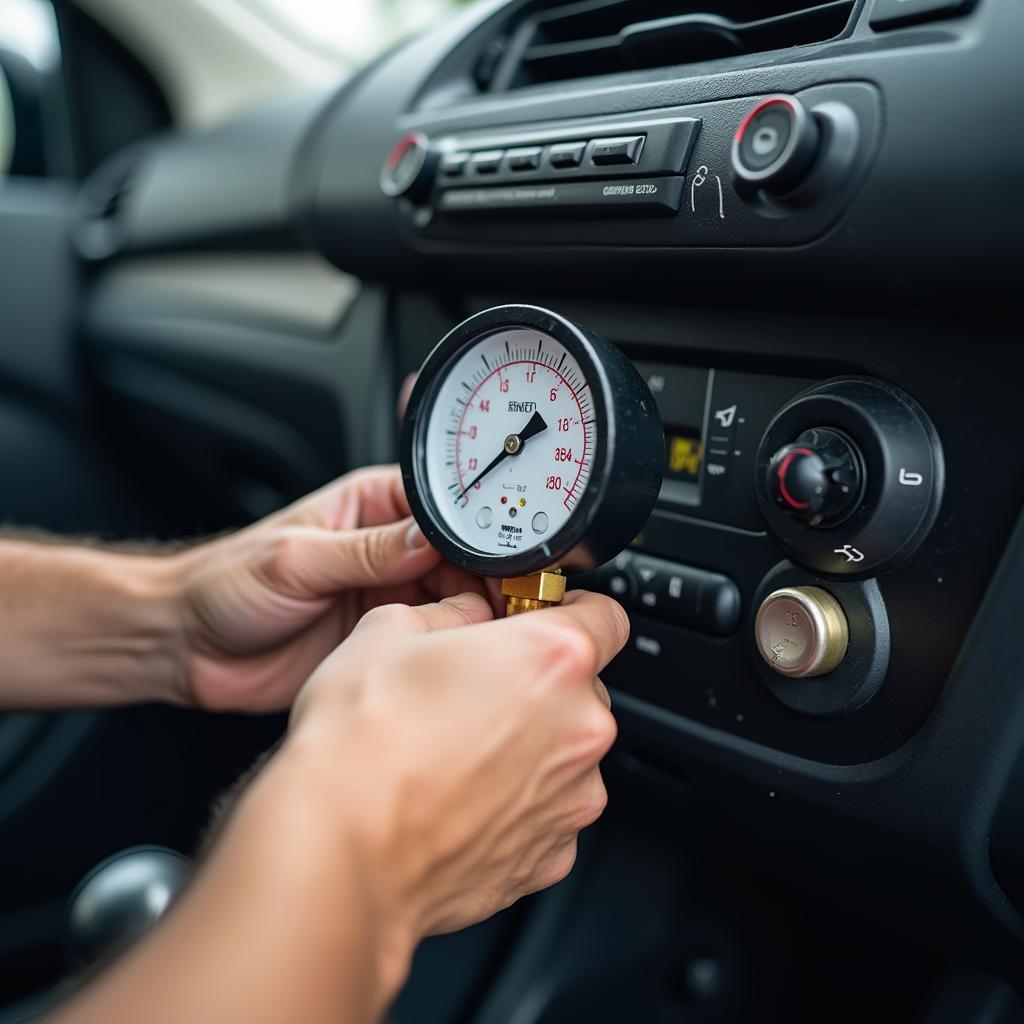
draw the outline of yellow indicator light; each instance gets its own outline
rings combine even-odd
[[[522,509],[526,506],[527,502],[525,498],[520,498],[519,501],[519,505]]]
[[[703,452],[701,442],[695,439],[683,437],[671,437],[669,448],[669,471],[676,474],[684,474],[694,477],[698,476],[700,463]]]

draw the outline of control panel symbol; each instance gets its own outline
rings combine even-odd
[[[834,554],[844,555],[849,563],[857,563],[863,561],[865,557],[864,553],[854,547],[850,543],[838,548],[834,549]]]
[[[732,426],[736,416],[737,411],[737,407],[735,404],[727,408],[714,411],[714,417],[722,427],[727,429]]]
[[[698,187],[702,187],[707,178],[708,168],[705,164],[698,167],[691,180],[691,193],[690,198],[691,212],[695,214],[695,192]]]
[[[913,472],[909,471],[905,468],[900,468],[899,473],[899,484],[907,486],[920,486],[923,482],[923,475],[917,472]]]
[[[725,466],[715,463],[709,463],[706,467],[708,473],[712,476],[718,476],[724,474],[726,470]]]
[[[656,594],[650,591],[646,591],[641,594],[641,601],[644,606],[648,607],[652,607],[656,606],[657,600]]]
[[[656,574],[656,570],[653,568],[644,566],[640,566],[637,570],[638,574],[643,582],[646,583],[650,582]]]
[[[771,648],[773,666],[777,666],[787,652],[787,648],[795,648],[802,650],[803,645],[798,643],[788,636],[786,636]]]
[[[668,593],[671,599],[679,599],[682,595],[683,579],[677,575],[670,578],[668,585]]]
[[[661,655],[661,645],[659,641],[653,638],[641,635],[636,638],[635,645],[637,650],[655,657]]]

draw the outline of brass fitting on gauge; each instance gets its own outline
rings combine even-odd
[[[566,579],[560,568],[551,568],[530,575],[502,580],[501,593],[508,598],[506,615],[509,616],[545,608],[562,602],[566,589]]]

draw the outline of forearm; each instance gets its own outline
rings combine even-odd
[[[291,771],[287,746],[243,795],[216,847],[189,890],[156,932],[77,997],[57,1016],[58,1024],[185,1021],[215,1020],[223,1024],[279,1024],[283,1021],[302,1021],[306,1024],[372,1024],[381,1018],[405,977],[413,946],[412,934],[382,893],[390,881],[388,867],[359,829],[328,818],[307,770]]]
[[[82,547],[44,545],[0,539],[0,708],[42,708],[115,704],[151,700],[185,701],[187,688],[181,676],[178,611],[174,597],[179,580],[175,558],[114,553]]]

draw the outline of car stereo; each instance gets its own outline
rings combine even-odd
[[[630,115],[525,124],[488,130],[457,131],[431,123],[429,117],[410,119],[410,129],[395,141],[380,170],[380,189],[397,204],[399,215],[420,241],[469,242],[499,238],[512,242],[661,246],[794,244],[812,239],[834,222],[866,172],[877,146],[881,117],[878,90],[862,81],[817,85],[790,95],[751,96]]]

